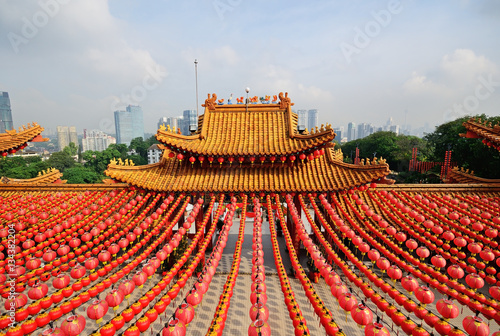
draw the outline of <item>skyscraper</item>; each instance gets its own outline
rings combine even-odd
[[[307,123],[307,118],[306,113],[307,115],[307,110],[297,110],[298,120],[298,124],[299,128],[301,126],[305,128],[308,124]]]
[[[58,145],[60,152],[72,142],[73,143],[78,147],[79,143],[78,142],[78,137],[76,131],[76,127],[74,126],[57,126],[57,129]]]
[[[14,129],[13,124],[12,114],[10,101],[8,92],[4,92],[0,91],[0,133],[5,133],[6,130],[10,130]]]
[[[197,126],[197,121],[198,123],[197,117],[196,110],[184,110],[183,113],[182,126],[181,128],[182,134],[186,135],[190,135],[190,126],[193,125]]]
[[[128,105],[125,111],[115,111],[114,114],[116,134],[116,139],[118,144],[124,144],[129,145],[132,139],[140,137],[144,138],[144,134],[143,115],[142,108],[139,106]]]
[[[317,109],[312,109],[308,111],[308,124],[307,126],[309,130],[318,126],[318,115],[317,117],[318,112]]]
[[[352,122],[351,121],[348,125],[347,134],[347,141],[351,141],[356,140],[356,124]]]
[[[94,151],[102,151],[108,148],[109,144],[116,143],[116,139],[114,137],[110,136],[103,132],[98,130],[92,130],[90,131],[84,130],[84,133],[82,141],[82,153],[89,150]]]

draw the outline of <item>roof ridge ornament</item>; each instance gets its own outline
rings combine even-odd
[[[290,106],[293,106],[294,104],[295,103],[291,103],[291,99],[288,96],[288,92],[285,92],[285,95],[283,95],[283,92],[281,92],[279,93],[280,105],[280,109],[287,109],[289,105]]]
[[[209,110],[215,110],[215,107],[217,103],[217,96],[214,92],[212,95],[212,97],[211,98],[209,93],[208,96],[207,100],[206,98],[204,105],[203,103],[202,106],[207,108]]]

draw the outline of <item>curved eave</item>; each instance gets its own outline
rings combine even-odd
[[[61,183],[65,183],[67,180],[61,180],[63,174],[58,170],[56,169],[31,179],[17,179],[5,177],[0,178],[0,185],[14,185],[12,184],[21,185],[39,185],[44,184]]]
[[[490,179],[478,177],[469,173],[464,172],[457,169],[452,169],[448,171],[447,177],[447,181],[454,183],[478,184],[500,185],[500,179]]]
[[[389,173],[389,168],[387,164],[367,166],[352,165],[332,159],[331,149],[327,149],[327,154],[317,159],[291,165],[278,163],[272,164],[245,164],[241,166],[237,163],[220,165],[204,163],[203,165],[190,163],[186,160],[181,161],[174,159],[163,158],[161,162],[151,165],[134,167],[110,165],[105,172],[107,176],[119,181],[145,189],[159,191],[208,192],[258,192],[262,191],[285,192],[323,192],[344,190],[379,180],[384,180]]]
[[[477,122],[473,121],[474,120],[470,120],[463,123],[463,125],[467,131],[465,134],[460,134],[461,137],[470,138],[475,138],[484,139],[490,142],[500,151],[500,126],[496,125],[492,127],[489,127]]]
[[[44,128],[37,124],[34,125],[20,131],[12,130],[8,130],[4,133],[0,134],[0,152],[7,152],[11,150],[17,150],[24,144],[33,140],[41,141],[37,139],[47,140],[41,137],[41,133],[43,132]]]

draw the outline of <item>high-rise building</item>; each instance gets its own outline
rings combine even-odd
[[[75,126],[57,126],[57,129],[58,145],[60,152],[72,142],[73,143],[78,147],[79,143],[78,142],[78,138]]]
[[[5,133],[6,130],[10,130],[14,129],[13,124],[12,114],[10,100],[8,92],[4,92],[0,91],[0,133]]]
[[[116,139],[118,144],[125,144],[128,146],[132,140],[132,139],[140,137],[144,138],[144,132],[143,115],[142,108],[139,106],[128,105],[125,111],[115,111],[114,114],[116,134]]]
[[[356,124],[352,122],[351,121],[348,125],[347,134],[347,141],[351,141],[356,140]]]
[[[333,129],[336,135],[335,140],[338,140],[336,141],[341,142],[342,139],[344,135],[345,137],[344,131],[344,127],[343,126],[334,128]]]
[[[82,142],[82,151],[84,152],[89,150],[92,151],[103,151],[108,148],[110,144],[116,143],[116,139],[113,137],[103,132],[98,130],[94,130],[88,131],[85,128],[84,130]]]
[[[196,110],[184,110],[183,112],[183,116],[181,130],[182,134],[186,135],[190,135],[190,126],[193,125],[197,127],[197,123],[198,123],[197,117]]]
[[[160,126],[164,125],[166,127],[168,123],[168,118],[166,117],[161,117],[158,122],[157,125],[157,129],[160,129]]]
[[[172,131],[175,127],[175,129],[178,129],[182,123],[183,117],[181,116],[178,117],[164,117],[160,118],[157,125],[158,126],[158,130],[163,124],[166,128],[169,125]]]
[[[357,139],[360,139],[366,137],[370,135],[374,132],[374,128],[373,125],[365,123],[362,123],[358,125],[357,132]]]
[[[182,123],[183,119],[183,117],[181,116],[177,117],[171,117],[167,118],[167,124],[165,125],[170,125],[171,129],[173,130],[174,128],[178,129]]]
[[[297,110],[298,120],[298,126],[304,128],[306,128],[308,124],[307,123],[307,110]]]
[[[308,122],[307,126],[309,130],[318,126],[318,113],[317,109],[312,109],[308,110]]]

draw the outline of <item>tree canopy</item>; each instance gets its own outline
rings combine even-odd
[[[356,147],[360,152],[359,157],[372,159],[374,157],[386,159],[392,170],[399,171],[408,170],[408,164],[411,158],[412,152],[412,148],[417,147],[420,153],[420,160],[424,159],[429,155],[426,141],[415,136],[397,135],[393,132],[381,131],[372,134],[364,138],[348,142],[341,146],[342,151],[348,162],[354,162]]]
[[[481,139],[462,138],[458,134],[467,132],[462,123],[472,118],[469,116],[465,116],[438,126],[434,132],[429,134],[424,137],[430,149],[429,161],[443,161],[447,149],[452,151],[451,161],[456,162],[459,167],[463,167],[474,171],[477,176],[488,178],[500,178],[500,153],[495,149],[489,148],[483,144]],[[500,122],[500,117],[494,117],[490,118],[484,115],[475,116],[493,123]]]

